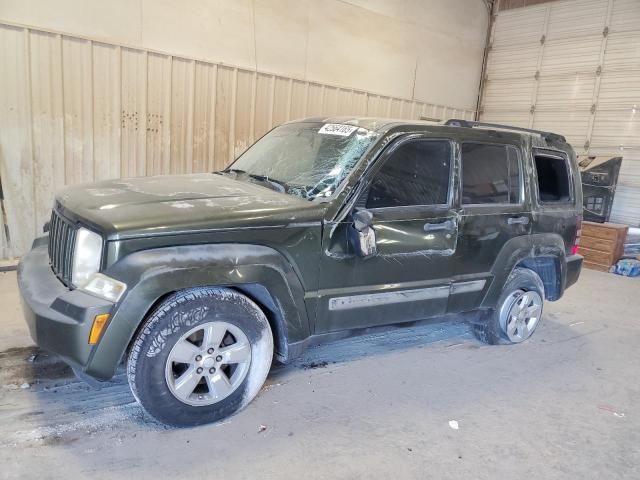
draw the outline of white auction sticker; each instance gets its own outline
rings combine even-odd
[[[323,134],[335,135],[342,136],[349,136],[359,127],[355,126],[342,124],[324,124],[318,132],[318,133]]]

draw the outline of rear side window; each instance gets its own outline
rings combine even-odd
[[[538,186],[538,196],[541,203],[567,202],[571,200],[568,159],[562,157],[542,154],[535,154],[534,157],[537,174]]]
[[[462,146],[462,204],[521,204],[521,190],[519,150],[512,146],[465,142]]]
[[[414,140],[401,145],[387,160],[375,177],[370,188],[366,204],[367,208],[376,208],[421,205],[442,205],[448,203],[452,151],[450,142],[442,140]]]

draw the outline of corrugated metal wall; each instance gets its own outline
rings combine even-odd
[[[0,230],[0,258],[18,256],[26,251],[48,217],[54,193],[64,185],[118,177],[209,171],[222,168],[273,126],[288,120],[313,115],[360,115],[402,118],[473,118],[473,112],[275,75],[80,38],[0,23],[0,175],[4,197],[0,218],[6,226]]]
[[[482,120],[550,130],[565,135],[579,153],[624,157],[612,212],[612,220],[636,225],[640,224],[640,27],[640,0],[564,0],[535,6],[499,12],[493,26],[480,116]]]

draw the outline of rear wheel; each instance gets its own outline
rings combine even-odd
[[[218,421],[237,412],[253,399],[266,379],[273,355],[273,339],[268,321],[257,305],[239,292],[222,288],[204,287],[184,291],[171,295],[151,314],[137,337],[128,358],[127,371],[132,392],[147,412],[162,423],[177,426],[191,426]]]
[[[542,320],[544,292],[544,286],[542,280],[534,271],[524,268],[515,268],[506,282],[496,307],[487,320],[474,326],[475,335],[481,340],[490,344],[506,344],[523,342],[531,336]]]

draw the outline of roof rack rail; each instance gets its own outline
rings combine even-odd
[[[445,122],[445,125],[450,126],[470,128],[478,127],[481,128],[492,128],[520,132],[530,133],[539,135],[547,141],[549,142],[554,141],[558,141],[566,143],[566,138],[561,135],[549,132],[530,129],[499,124],[471,121],[460,119],[450,119]]]

